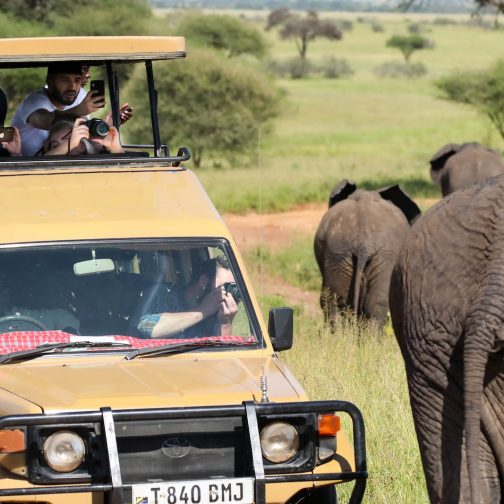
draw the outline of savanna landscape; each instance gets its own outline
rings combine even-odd
[[[319,37],[309,42],[306,55],[311,69],[303,76],[279,71],[298,55],[294,39],[281,39],[278,28],[266,29],[268,10],[200,10],[198,14],[230,16],[260,33],[266,48],[261,58],[246,53],[226,59],[253,75],[259,73],[279,96],[278,112],[249,133],[248,155],[230,155],[209,151],[197,164],[193,158],[186,165],[194,170],[230,228],[242,252],[265,315],[271,307],[290,306],[295,310],[294,347],[281,355],[312,399],[335,399],[351,401],[359,407],[365,419],[369,478],[364,502],[372,504],[428,503],[428,497],[410,408],[404,364],[389,320],[383,331],[372,324],[341,317],[332,333],[325,325],[319,305],[321,278],[313,252],[313,238],[333,187],[344,178],[355,182],[359,187],[373,190],[398,183],[425,213],[441,199],[440,189],[429,178],[429,159],[446,143],[479,142],[502,152],[504,140],[487,116],[471,106],[448,100],[434,82],[457,71],[484,71],[503,57],[504,30],[493,25],[493,18],[473,18],[468,14],[317,12],[320,19],[347,21],[340,41]],[[139,33],[150,35],[183,35],[178,28],[193,11],[157,8]],[[125,75],[128,79],[123,98],[133,105],[136,118],[124,128],[124,139],[134,141],[149,113],[137,100],[135,75]],[[417,32],[430,41],[429,47],[414,51],[406,64],[400,50],[386,45],[391,36]],[[27,24],[13,26],[0,15],[0,24],[9,36],[41,35],[39,29]],[[162,116],[169,106],[177,107],[177,114],[189,113],[185,103],[172,103],[162,76],[158,80]],[[83,34],[108,35],[105,23],[90,16],[82,26]],[[137,28],[130,17],[116,18],[129,35]],[[187,37],[187,63],[201,49]],[[419,64],[422,71],[411,76],[403,69]],[[403,68],[394,76],[382,70],[386,66]],[[166,119],[171,134],[177,129],[177,120]],[[350,490],[341,488],[341,501],[346,503]],[[59,24],[60,35],[72,24]],[[13,100],[10,114],[14,108],[22,93]],[[42,34],[55,34],[54,27]],[[7,72],[3,86],[9,83]],[[349,431],[348,419],[342,419]]]
[[[310,43],[307,54],[309,61],[319,64],[330,57],[346,60],[354,73],[338,79],[330,79],[315,73],[301,79],[277,78],[276,82],[285,93],[284,106],[271,131],[257,131],[257,148],[249,163],[222,169],[210,168],[198,170],[198,174],[235,236],[243,252],[265,312],[272,306],[290,305],[296,309],[295,345],[282,355],[313,399],[342,399],[354,402],[362,411],[366,424],[369,477],[365,503],[427,503],[428,499],[408,398],[404,364],[390,325],[383,333],[371,325],[341,321],[333,334],[325,328],[318,304],[320,276],[313,254],[313,235],[327,205],[328,193],[344,177],[367,189],[374,189],[397,183],[426,211],[440,199],[440,191],[429,178],[429,159],[443,144],[477,141],[501,150],[503,141],[488,119],[467,105],[455,104],[443,98],[432,81],[457,70],[484,70],[502,56],[502,32],[468,24],[470,17],[462,15],[320,13],[320,17],[351,20],[353,28],[339,41],[316,39]],[[386,46],[386,41],[392,34],[404,34],[411,23],[418,23],[436,47],[413,53],[411,60],[425,64],[428,73],[418,78],[396,78],[378,77],[374,70],[385,62],[403,60],[400,52]],[[285,61],[297,55],[293,40],[281,40],[275,30],[263,33],[269,44],[268,58]],[[228,15],[237,16],[263,31],[267,12],[227,11]],[[379,22],[384,31],[373,32],[372,22]],[[177,14],[158,11],[159,17]]]
[[[432,81],[457,70],[484,70],[501,57],[502,32],[468,24],[470,17],[462,15],[440,16],[449,20],[444,23],[434,14],[390,14],[320,13],[321,17],[352,20],[353,29],[344,33],[342,41],[314,40],[308,47],[308,60],[321,63],[330,56],[346,60],[354,73],[335,80],[314,73],[303,79],[277,78],[276,82],[285,92],[284,106],[271,131],[258,131],[255,154],[248,164],[238,164],[230,168],[202,168],[198,174],[233,232],[243,252],[265,311],[272,306],[291,305],[296,309],[295,343],[293,349],[282,355],[313,399],[349,399],[361,408],[366,424],[369,477],[365,503],[427,503],[428,499],[409,403],[403,362],[390,323],[383,334],[371,325],[341,321],[333,334],[326,329],[318,305],[320,276],[313,254],[313,235],[327,205],[328,193],[344,177],[365,188],[373,189],[397,183],[426,211],[440,199],[440,191],[429,178],[429,159],[443,144],[477,141],[501,151],[502,139],[488,119],[469,106],[452,103],[443,97]],[[403,60],[400,52],[386,46],[386,40],[393,34],[406,33],[411,23],[420,23],[426,36],[434,41],[435,48],[416,52],[410,58],[425,65],[428,73],[418,78],[379,78],[373,69],[386,62]],[[281,60],[296,56],[296,48],[292,40],[282,40],[274,30],[263,33],[269,44],[269,58]],[[229,15],[237,16],[262,30],[267,16],[264,12],[228,11]],[[382,25],[383,32],[373,32],[369,16]]]

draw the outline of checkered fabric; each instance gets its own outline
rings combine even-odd
[[[93,341],[113,341],[128,343],[132,349],[139,348],[153,348],[159,346],[172,344],[172,345],[192,343],[199,343],[214,342],[226,344],[250,346],[254,344],[256,340],[252,337],[232,336],[216,336],[196,338],[146,339],[139,339],[132,337],[119,335],[95,336],[86,337],[78,336],[57,330],[58,331],[22,331],[0,334],[0,354],[5,354],[18,351],[28,350],[47,343],[61,343],[86,340]],[[104,349],[111,350],[117,350],[119,347],[104,347]]]

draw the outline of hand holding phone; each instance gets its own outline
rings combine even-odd
[[[0,130],[0,142],[12,142],[14,139],[14,128],[12,127],[1,127]]]
[[[103,102],[103,106],[105,106],[105,84],[104,80],[92,80],[90,83],[90,92],[92,92],[94,97],[103,96],[103,100],[99,100],[98,102]]]

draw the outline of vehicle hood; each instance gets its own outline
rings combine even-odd
[[[0,385],[2,389],[39,406],[45,413],[78,410],[93,410],[105,407],[116,409],[238,404],[245,400],[261,400],[260,374],[263,366],[267,377],[269,399],[276,402],[298,401],[303,393],[288,371],[275,359],[248,358],[214,358],[208,359],[197,356],[189,359],[170,356],[159,358],[138,358],[129,362],[118,356],[96,356],[91,363],[89,358],[48,356],[31,361],[0,366]]]

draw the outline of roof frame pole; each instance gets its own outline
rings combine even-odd
[[[109,91],[112,114],[113,124],[119,131],[120,128],[120,122],[119,99],[119,90],[117,76],[116,72],[114,72],[112,67],[112,63],[110,61],[106,63],[107,77],[109,85]]]
[[[157,157],[161,157],[161,146],[158,115],[158,92],[155,88],[152,61],[145,61],[148,87],[149,100],[150,106],[152,130],[154,145],[154,155]]]

